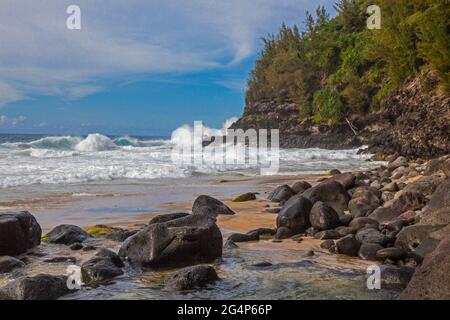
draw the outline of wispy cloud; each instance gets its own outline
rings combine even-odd
[[[261,36],[276,29],[283,21],[290,23],[303,21],[305,9],[311,10],[319,4],[333,2],[329,0],[319,0],[312,3],[308,0],[160,0],[97,1],[89,0],[55,0],[39,1],[17,0],[1,0],[0,8],[0,106],[22,99],[28,95],[41,94],[77,99],[104,89],[114,79],[152,75],[180,74],[236,65],[255,53]],[[66,25],[66,7],[75,3],[81,7],[82,17],[82,30],[67,30]]]
[[[26,117],[22,116],[16,117],[8,117],[4,115],[0,115],[0,126],[8,126],[15,127],[20,124],[26,120]]]

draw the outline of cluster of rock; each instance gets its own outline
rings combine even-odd
[[[71,250],[98,251],[81,265],[81,280],[84,285],[93,286],[104,283],[124,274],[125,262],[135,268],[170,268],[190,266],[173,274],[167,282],[168,287],[180,290],[184,290],[206,285],[219,279],[213,267],[205,264],[213,262],[222,256],[223,240],[221,232],[216,223],[216,217],[220,214],[235,215],[232,210],[220,201],[208,196],[199,196],[194,203],[192,213],[174,213],[155,217],[142,230],[135,232],[103,226],[94,227],[95,232],[102,234],[101,228],[108,228],[111,233],[104,235],[109,239],[123,242],[118,254],[106,248],[96,248],[87,243],[93,236],[76,225],[61,225],[56,227],[43,237],[41,228],[31,213],[25,212],[0,214],[0,273],[11,273],[26,266],[26,256],[28,250],[40,245],[41,239],[50,244],[68,246]],[[16,278],[0,289],[0,299],[17,300],[39,300],[56,299],[74,291],[69,288],[67,275],[40,274],[32,276],[24,276],[18,273]],[[76,263],[73,257],[57,257],[43,261],[47,263]]]
[[[445,156],[422,164],[414,162],[410,163],[402,156],[384,166],[365,172],[347,173],[331,172],[335,174],[314,186],[304,182],[299,182],[292,186],[284,185],[277,188],[268,195],[269,200],[280,203],[275,238],[280,239],[292,238],[297,240],[300,234],[324,240],[321,247],[335,253],[358,257],[362,259],[381,261],[384,265],[382,269],[385,276],[382,281],[385,287],[394,286],[406,286],[412,277],[410,284],[403,294],[403,298],[450,298],[450,282],[439,282],[439,277],[449,270],[450,253],[449,249],[450,237],[450,156]],[[420,265],[415,273],[416,265]]]

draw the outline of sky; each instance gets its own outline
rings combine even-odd
[[[278,31],[281,24],[304,26],[305,12],[315,10],[318,5],[323,5],[332,13],[332,0],[109,0],[0,0],[0,133],[84,134],[93,133],[119,135],[168,136],[176,127],[202,120],[206,126],[219,128],[226,119],[243,114],[246,79],[261,49],[261,37]],[[71,4],[81,8],[81,30],[69,30],[65,24],[70,15],[66,11]]]

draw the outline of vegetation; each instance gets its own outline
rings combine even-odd
[[[316,123],[324,123],[333,124],[349,113],[365,113],[383,108],[386,96],[401,85],[408,79],[425,69],[433,70],[441,79],[441,87],[447,95],[450,91],[450,6],[448,0],[340,0],[335,5],[337,15],[332,19],[323,7],[319,6],[314,16],[307,12],[304,31],[300,31],[298,26],[289,27],[283,24],[278,34],[263,38],[264,47],[249,77],[246,98],[247,105],[262,101],[293,102],[299,105],[299,112],[302,119],[310,119]],[[366,25],[368,5],[377,4],[381,9],[381,30],[369,30]]]

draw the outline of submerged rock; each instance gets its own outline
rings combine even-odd
[[[67,285],[67,276],[56,276],[44,274],[40,274],[32,277],[22,277],[12,281],[4,287],[0,289],[0,300],[55,300],[71,292]]]
[[[23,268],[25,265],[25,263],[13,257],[7,256],[1,256],[0,259],[0,274],[7,273],[8,273],[18,268]]]
[[[34,216],[27,212],[8,212],[6,213],[0,214],[0,255],[19,255],[40,244],[41,240],[42,231]]]
[[[152,268],[180,266],[212,261],[217,258],[221,257],[223,244],[222,235],[216,223],[215,218],[209,215],[195,214],[164,223],[149,225],[139,232],[125,241],[120,249],[119,254],[122,257],[126,257],[133,263]]]
[[[177,272],[170,277],[167,282],[167,286],[173,289],[180,290],[189,290],[198,287],[203,287],[216,281],[220,279],[219,278],[215,270],[212,266],[206,265],[198,265],[196,266],[188,267]]]

